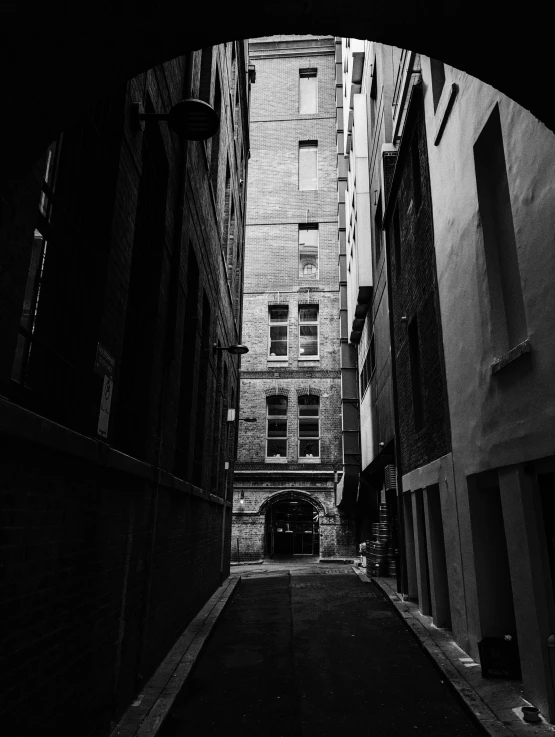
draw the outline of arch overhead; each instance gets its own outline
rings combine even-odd
[[[364,38],[416,51],[441,60],[494,86],[537,116],[549,129],[555,130],[555,111],[551,99],[551,24],[545,21],[545,3],[531,2],[524,12],[511,12],[507,7],[475,0],[398,0],[395,4],[382,0],[353,0],[343,8],[334,0],[246,0],[239,6],[219,0],[203,9],[180,0],[159,0],[155,2],[134,2],[68,3],[64,0],[52,0],[39,10],[22,2],[2,3],[0,13],[3,83],[1,131],[0,178],[14,178],[24,175],[54,138],[71,122],[128,79],[156,65],[194,50],[232,40],[279,34],[319,34]]]
[[[268,510],[274,503],[292,500],[306,502],[310,503],[317,509],[318,513],[322,515],[326,514],[326,511],[321,501],[315,498],[306,492],[295,489],[286,489],[281,491],[280,491],[265,499],[260,506],[258,513],[260,515],[265,515]]]

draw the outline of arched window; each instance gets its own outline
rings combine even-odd
[[[287,459],[287,417],[288,399],[284,396],[271,396],[267,398],[267,432],[266,455],[268,459],[282,458]]]
[[[310,460],[310,459],[319,460],[320,456],[319,415],[319,397],[312,395],[304,395],[298,397],[298,426],[299,448],[299,459]]]
[[[299,276],[303,278],[317,279],[318,270],[319,235],[318,224],[307,224],[299,225],[298,235],[299,255]]]

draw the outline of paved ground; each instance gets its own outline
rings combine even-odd
[[[358,734],[382,737],[424,734],[428,737],[465,737],[484,734],[466,712],[394,610],[391,604],[371,586],[362,582],[348,566],[336,565],[325,567],[305,563],[294,566],[272,565],[240,571],[243,579],[234,598],[222,616],[162,731],[164,737],[240,735],[247,737],[339,737]]]

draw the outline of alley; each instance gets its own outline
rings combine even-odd
[[[311,567],[269,569],[245,574],[236,594],[219,622],[165,728],[164,736],[240,734],[273,737],[303,737],[356,734],[387,735],[425,734],[429,737],[478,735],[482,733],[461,706],[396,613],[371,584],[362,582],[348,567]]]

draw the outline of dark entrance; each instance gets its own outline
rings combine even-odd
[[[319,555],[319,531],[318,510],[309,502],[293,500],[278,501],[270,507],[266,517],[267,539],[267,550],[269,555],[292,556],[301,555],[310,556]]]

